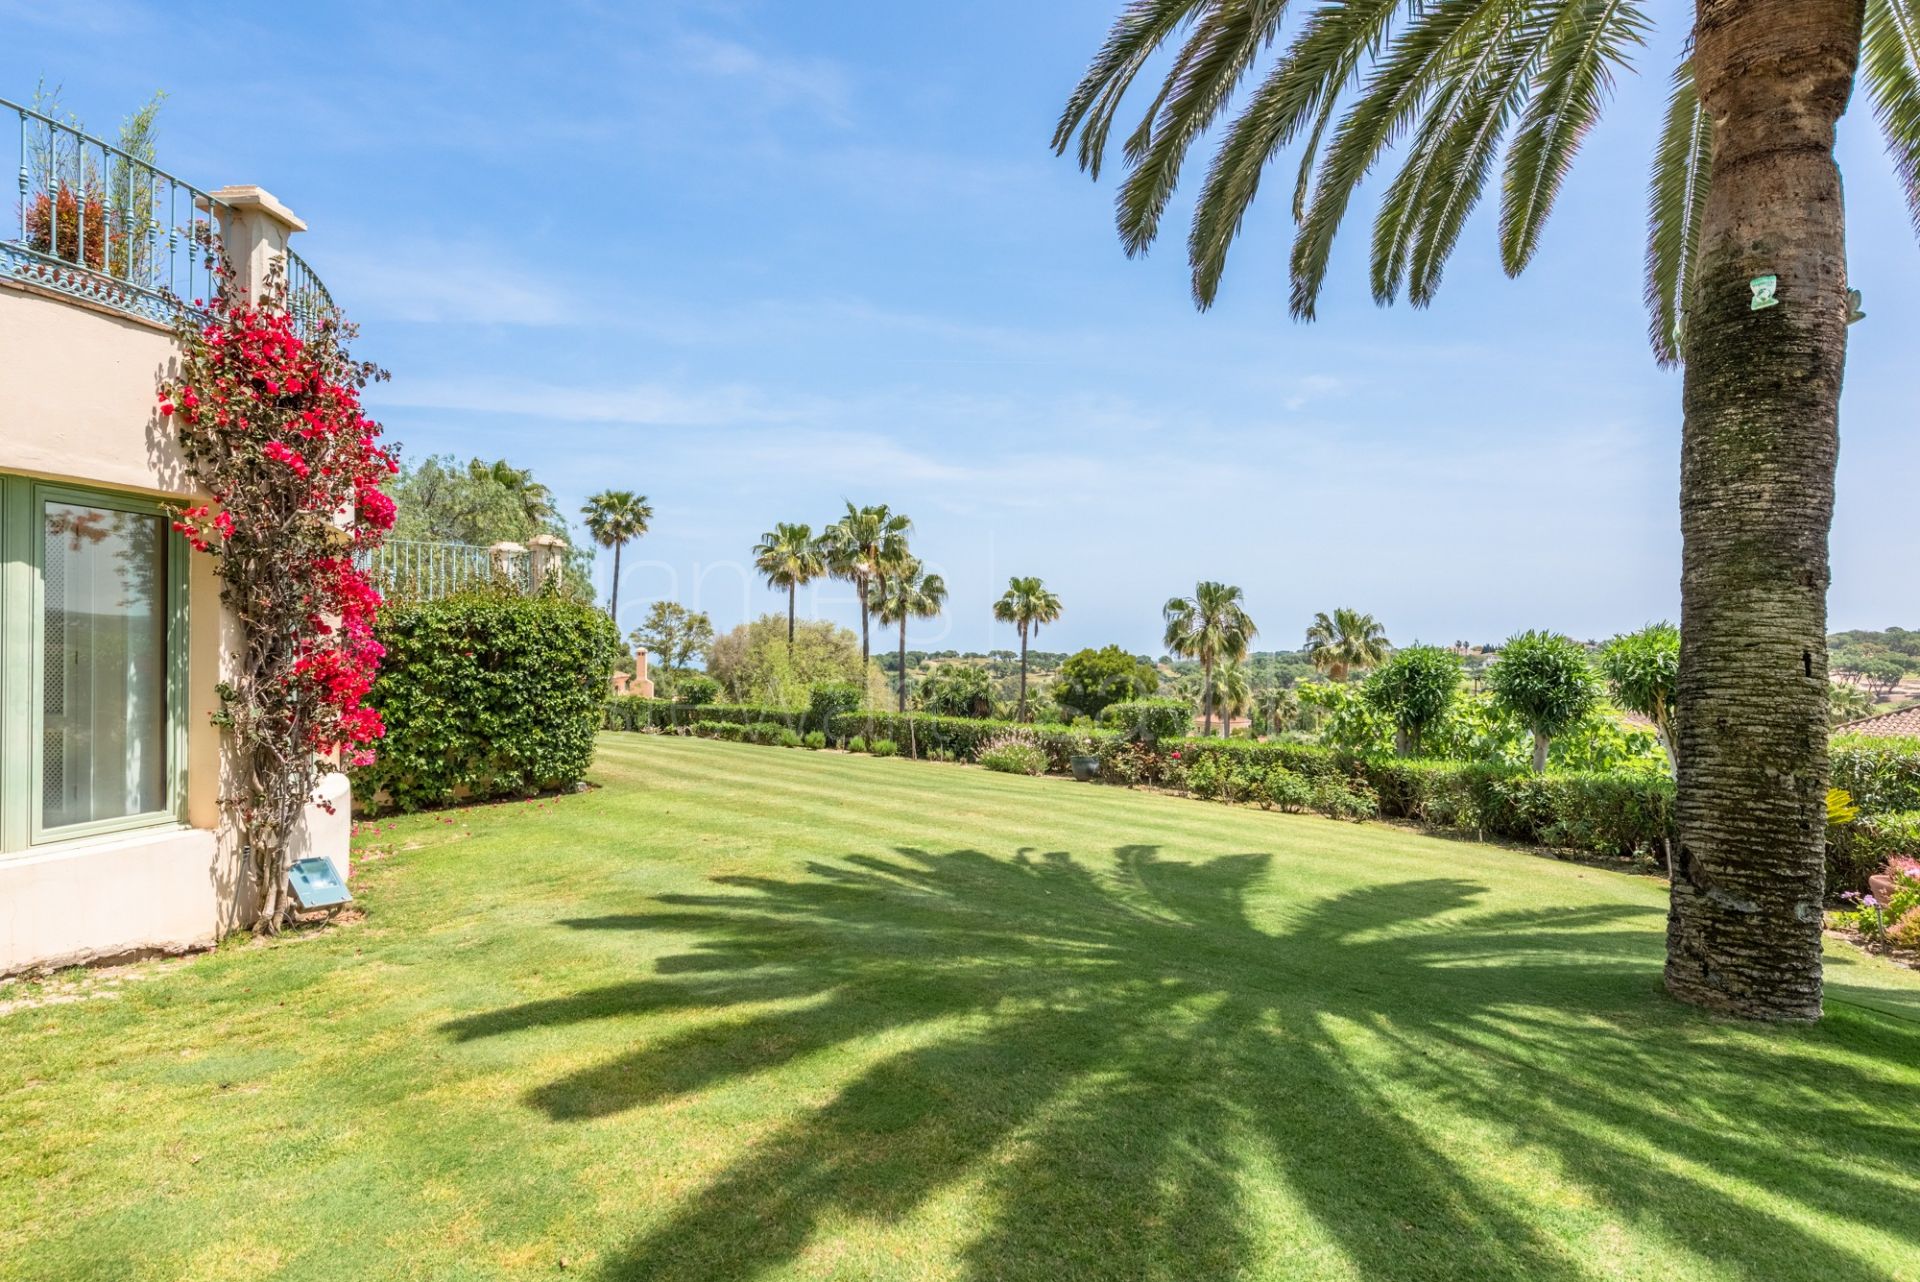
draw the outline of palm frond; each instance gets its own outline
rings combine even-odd
[[[1282,20],[1289,0],[1219,0],[1195,25],[1147,118],[1128,141],[1126,152],[1132,166],[1117,195],[1117,221],[1123,245],[1130,256],[1145,250],[1157,235],[1160,219],[1173,192],[1191,143],[1212,123]]]
[[[1354,191],[1383,151],[1393,143],[1433,92],[1444,83],[1488,13],[1501,6],[1483,0],[1444,0],[1420,11],[1414,23],[1399,34],[1367,80],[1361,96],[1340,121],[1332,146],[1319,169],[1313,196],[1292,249],[1292,311],[1296,317],[1311,320],[1325,276],[1333,242]]]
[[[1536,0],[1504,0],[1503,6],[1489,9],[1495,22],[1464,53],[1461,66],[1451,72],[1424,111],[1424,119],[1401,170],[1383,198],[1375,223],[1372,270],[1373,296],[1378,303],[1391,303],[1411,269],[1410,298],[1418,306],[1429,302],[1464,222],[1478,202],[1507,126],[1526,94],[1533,65],[1552,28]]]
[[[1614,67],[1629,66],[1628,49],[1643,42],[1649,24],[1637,0],[1579,0],[1564,7],[1538,73],[1532,97],[1507,157],[1500,235],[1503,263],[1510,276],[1521,272],[1537,248],[1540,234],[1573,159],[1611,90]]]
[[[1364,55],[1388,37],[1393,19],[1408,7],[1405,0],[1351,0],[1344,4],[1328,4],[1315,11],[1227,131],[1210,166],[1188,241],[1195,301],[1203,310],[1214,302],[1228,252],[1255,197],[1266,165],[1294,138],[1308,118],[1315,121],[1308,147],[1308,170],[1327,123]]]
[[[1198,10],[1211,5],[1215,0],[1132,0],[1111,28],[1107,38],[1065,106],[1051,142],[1057,155],[1065,153],[1076,131],[1082,135],[1077,157],[1081,167],[1097,180],[1103,162],[1107,139],[1116,113],[1139,70],[1164,41]]]
[[[1644,293],[1649,316],[1649,342],[1660,365],[1673,366],[1683,359],[1683,327],[1712,165],[1713,124],[1697,98],[1690,60],[1676,66],[1668,109],[1657,149],[1648,189],[1649,211]]]
[[[1899,178],[1916,232],[1920,236],[1920,4],[1913,0],[1868,0],[1865,16],[1861,70]]]

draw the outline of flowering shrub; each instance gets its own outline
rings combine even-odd
[[[1896,856],[1886,864],[1883,871],[1871,877],[1868,892],[1847,891],[1839,897],[1848,906],[1832,914],[1832,925],[1855,931],[1870,941],[1888,943],[1908,948],[1920,948],[1920,860]]]
[[[1006,733],[991,740],[982,747],[976,758],[979,764],[989,770],[1005,773],[1037,776],[1045,773],[1048,766],[1048,755],[1027,737],[1016,733]]]
[[[99,194],[92,191],[82,192],[62,181],[53,195],[41,190],[26,205],[24,216],[27,244],[34,250],[78,263],[82,253],[83,220],[85,267],[100,271],[106,262],[109,240],[120,241],[119,233],[109,233],[105,206]]]
[[[357,332],[334,311],[321,317],[308,338],[297,333],[279,279],[269,279],[266,298],[256,305],[219,269],[219,290],[203,313],[182,310],[175,331],[181,355],[178,374],[160,388],[160,412],[170,424],[192,476],[213,502],[180,510],[174,525],[197,551],[215,558],[223,602],[234,612],[245,638],[232,679],[221,684],[215,722],[231,733],[237,776],[224,802],[236,821],[259,897],[258,930],[276,931],[289,910],[285,861],[289,837],[322,772],[371,761],[371,746],[384,733],[380,715],[365,704],[383,651],[372,635],[379,594],[355,565],[355,554],[376,547],[393,524],[394,506],[379,487],[398,467],[379,443],[382,428],[362,412],[359,391],[385,373],[350,356],[346,345]]]

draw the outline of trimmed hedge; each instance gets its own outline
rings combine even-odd
[[[1149,743],[1190,736],[1193,725],[1192,709],[1184,701],[1172,699],[1140,699],[1110,704],[1101,714],[1103,726],[1122,733],[1132,740]]]
[[[1018,738],[1045,751],[1051,770],[1063,772],[1070,769],[1070,757],[1083,753],[1097,753],[1099,742],[1113,737],[1110,731],[1076,731],[1061,725],[1033,725],[1019,722],[945,716],[921,713],[856,712],[836,716],[828,728],[829,738],[841,742],[859,736],[871,740],[877,736],[895,741],[900,754],[926,760],[937,754],[946,754],[942,759],[974,763],[983,747],[1000,738]]]
[[[387,730],[372,765],[352,771],[356,796],[371,810],[389,807],[407,811],[459,801],[521,796],[574,785],[588,769],[613,667],[623,647],[618,631],[602,610],[557,596],[530,596],[485,589],[428,602],[392,604],[379,611],[374,634],[387,651],[368,702],[381,712]]]
[[[651,730],[686,730],[701,722],[747,724],[771,722],[799,731],[819,727],[809,725],[806,712],[747,705],[704,704],[699,705],[635,696],[618,696],[606,700],[603,729],[630,731]]]

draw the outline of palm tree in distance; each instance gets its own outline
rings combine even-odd
[[[1038,577],[1016,577],[1009,578],[1009,588],[993,606],[994,619],[1016,625],[1020,641],[1020,671],[1018,719],[1024,721],[1028,718],[1028,649],[1030,637],[1041,625],[1056,622],[1063,612],[1059,597],[1047,589]]]
[[[1245,669],[1239,661],[1230,661],[1220,665],[1214,672],[1212,682],[1213,706],[1219,710],[1221,717],[1221,733],[1223,738],[1229,737],[1232,719],[1248,711],[1252,705],[1251,691]]]
[[[1862,72],[1908,203],[1920,225],[1920,51],[1913,0],[1696,0],[1692,37],[1676,70],[1652,171],[1645,283],[1652,348],[1661,364],[1686,364],[1682,445],[1682,657],[1676,689],[1681,867],[1670,900],[1667,988],[1684,1001],[1761,1019],[1819,1018],[1827,707],[1826,603],[1839,400],[1852,299],[1834,129]],[[1293,189],[1292,311],[1311,320],[1354,192],[1393,147],[1399,171],[1384,181],[1371,244],[1371,288],[1376,301],[1430,302],[1463,226],[1500,167],[1499,251],[1509,275],[1528,265],[1575,154],[1650,27],[1644,0],[1408,3],[1374,0],[1312,6],[1215,0],[1130,0],[1067,103],[1052,141],[1098,178],[1113,123],[1136,76],[1166,42],[1184,41],[1124,150],[1129,171],[1116,199],[1120,238],[1131,255],[1153,243],[1191,145],[1218,120],[1244,81],[1251,95],[1227,124],[1199,192],[1187,245],[1196,304],[1209,307],[1264,173],[1290,143],[1301,143]]]
[[[829,572],[854,584],[860,605],[863,672],[870,658],[869,626],[870,597],[884,578],[887,566],[905,557],[905,537],[911,531],[911,521],[905,515],[892,513],[885,504],[858,507],[848,500],[845,514],[821,535]]]
[[[1177,597],[1168,601],[1162,611],[1166,623],[1164,643],[1170,654],[1199,661],[1203,670],[1203,734],[1211,735],[1214,691],[1213,673],[1217,664],[1244,660],[1257,629],[1243,607],[1241,588],[1212,581],[1201,581],[1192,597]]]
[[[543,527],[558,514],[550,488],[535,480],[531,470],[514,467],[504,458],[487,463],[475,458],[469,465],[469,473],[477,480],[483,480],[499,486],[510,494],[523,520],[530,527]]]
[[[1353,670],[1372,668],[1385,661],[1391,648],[1383,628],[1372,615],[1346,608],[1336,608],[1331,615],[1321,611],[1306,631],[1306,648],[1312,665],[1335,682],[1345,682]]]
[[[922,561],[903,552],[888,563],[871,600],[871,611],[884,623],[898,623],[898,709],[904,714],[907,704],[907,622],[909,618],[933,618],[941,612],[947,599],[947,588],[941,575],[927,572]]]
[[[626,543],[643,536],[648,532],[653,512],[645,497],[625,490],[606,490],[590,498],[581,510],[589,533],[599,546],[613,548],[614,560],[610,594],[609,615],[618,623],[617,610],[622,551]]]
[[[826,570],[825,556],[808,523],[781,523],[763,535],[754,549],[755,564],[770,588],[785,588],[789,593],[788,650],[792,650],[796,631],[797,588],[821,576]]]

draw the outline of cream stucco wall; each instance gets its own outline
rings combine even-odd
[[[221,825],[222,735],[209,723],[224,657],[237,649],[237,627],[219,601],[219,582],[208,557],[190,557],[186,826],[0,854],[0,975],[29,966],[203,945],[245,922],[250,910],[239,898],[239,853]],[[164,327],[0,280],[0,471],[156,496],[189,499],[194,493],[179,455],[155,410],[158,383],[175,367],[175,343]],[[329,785],[343,792],[333,816],[309,806],[308,829],[295,841],[302,851],[329,855],[346,872],[348,811],[343,777]]]

